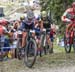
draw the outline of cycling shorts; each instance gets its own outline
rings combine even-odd
[[[51,42],[54,42],[54,37],[52,37],[54,36],[50,37]]]

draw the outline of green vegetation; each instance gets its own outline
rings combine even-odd
[[[64,25],[61,21],[61,17],[66,9],[70,6],[71,6],[71,3],[75,0],[40,0],[40,4],[42,8],[41,10],[44,10],[49,11],[50,9],[51,13],[51,16],[55,23],[55,24],[59,25],[59,26],[63,33],[64,27]]]

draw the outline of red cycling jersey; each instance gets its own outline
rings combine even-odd
[[[65,22],[69,22],[68,26],[67,24],[66,33],[66,37],[68,37],[68,32],[71,31],[72,25],[73,26],[75,25],[72,23],[75,23],[75,13],[74,8],[68,8],[64,13],[62,17],[61,18],[62,21]],[[71,32],[71,37],[73,37],[73,33]]]
[[[71,16],[75,15],[74,9],[72,8],[68,8],[64,13],[62,17],[61,18],[62,21],[65,22],[69,22],[74,21],[74,18]]]

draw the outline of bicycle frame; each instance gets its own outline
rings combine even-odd
[[[42,35],[43,34],[44,35],[43,39],[44,39],[43,43],[44,41],[43,46],[46,46],[47,39],[46,35],[51,33],[47,33],[47,30],[50,30],[50,28],[47,29],[43,29]]]
[[[27,34],[27,38],[26,38],[26,48],[25,48],[25,63],[27,67],[31,68],[34,64],[36,60],[36,56],[37,56],[37,44],[36,44],[35,37],[31,35],[35,32],[34,30],[27,30],[28,34]],[[28,59],[31,59],[30,57],[32,57],[32,61],[30,62]],[[30,56],[31,55],[31,52],[33,54],[33,57],[32,56]],[[33,51],[30,51],[33,50]],[[33,43],[31,44],[31,43]],[[34,45],[34,46],[33,46]],[[30,55],[29,54],[30,54]],[[30,56],[30,57],[29,56]]]
[[[27,35],[27,40],[31,39],[29,38],[35,38],[31,35],[36,32],[33,30],[26,30],[28,34]]]

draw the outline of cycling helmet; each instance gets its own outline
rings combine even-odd
[[[6,25],[8,24],[8,21],[4,20],[3,19],[3,24]]]
[[[47,16],[47,12],[46,11],[42,11],[41,14],[42,17],[46,17]]]
[[[75,2],[73,2],[72,5],[72,7],[75,6]]]
[[[20,16],[20,20],[24,20],[25,18],[25,16]]]
[[[8,21],[4,19],[2,19],[1,21],[0,19],[0,24],[3,25],[7,25],[8,23]]]
[[[34,14],[33,11],[29,10],[27,13],[27,18],[29,19],[33,19],[34,18]]]

